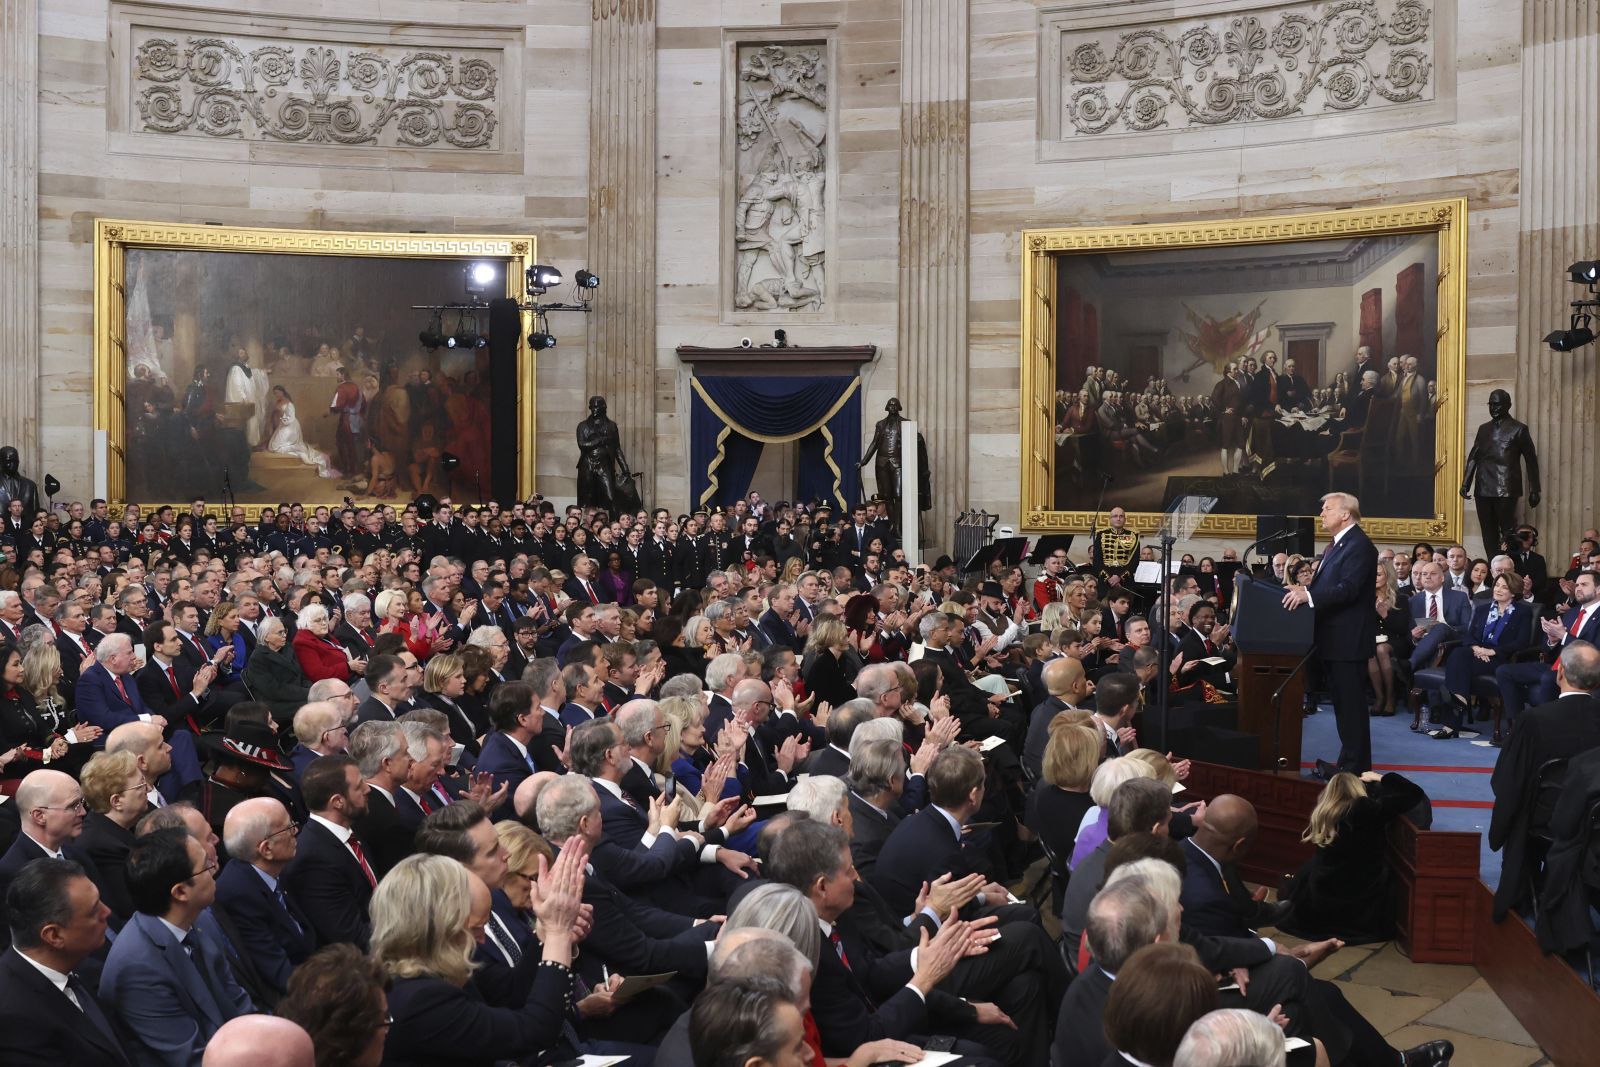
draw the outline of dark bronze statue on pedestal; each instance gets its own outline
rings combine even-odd
[[[1460,494],[1464,499],[1474,495],[1486,553],[1492,554],[1515,528],[1517,502],[1523,494],[1522,463],[1527,465],[1529,507],[1537,507],[1541,498],[1541,481],[1536,451],[1528,426],[1510,417],[1512,398],[1505,390],[1497,389],[1490,394],[1488,405],[1491,418],[1478,428],[1475,440],[1467,456]]]
[[[577,499],[579,506],[605,508],[612,516],[624,511],[637,511],[641,506],[639,493],[621,447],[617,424],[607,417],[605,398],[593,395],[588,401],[590,416],[578,424],[576,435],[580,457],[577,469]]]
[[[0,513],[4,513],[11,500],[20,499],[23,503],[23,516],[25,525],[40,509],[38,486],[35,482],[19,473],[19,453],[15,447],[0,447]]]
[[[861,469],[876,456],[875,473],[877,494],[888,504],[890,519],[896,529],[900,529],[902,487],[901,483],[903,436],[903,419],[899,399],[892,397],[885,406],[886,416],[876,424],[873,437],[857,466]],[[919,467],[918,510],[928,510],[931,506],[931,475],[926,448],[922,435],[918,433],[917,442]]]

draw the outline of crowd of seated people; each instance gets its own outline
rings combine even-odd
[[[589,1055],[680,1067],[909,1062],[942,1048],[973,1064],[1278,1064],[1444,1064],[1448,1043],[1394,1049],[1310,966],[1363,928],[1313,871],[1293,900],[1272,906],[1243,892],[1236,866],[1254,841],[1254,812],[1240,798],[1184,801],[1188,761],[1140,745],[1141,707],[1161,685],[1179,699],[1214,699],[1228,672],[1158,674],[1161,643],[1232,660],[1216,590],[1178,585],[1166,620],[1135,612],[1124,592],[1047,563],[1048,584],[1005,564],[963,577],[949,558],[911,567],[879,505],[832,511],[750,500],[708,515],[560,513],[549,505],[320,509],[211,510],[70,505],[45,528],[71,523],[76,536],[33,545],[0,569],[0,926],[0,1061],[9,1064],[558,1064]],[[1315,843],[1336,875],[1410,795],[1348,782],[1320,816]],[[1043,858],[1062,937],[1016,892]],[[1524,712],[1503,756],[1524,766],[1548,715]],[[1253,934],[1292,918],[1306,931],[1345,921],[1296,949]],[[1558,654],[1557,687],[1591,687],[1579,641]]]

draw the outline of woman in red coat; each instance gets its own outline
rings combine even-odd
[[[326,607],[320,604],[311,604],[302,609],[297,617],[297,628],[292,644],[296,658],[307,680],[312,683],[324,679],[333,678],[350,683],[353,679],[353,667],[359,665],[364,669],[365,659],[356,660],[344,646],[331,636],[331,619]]]

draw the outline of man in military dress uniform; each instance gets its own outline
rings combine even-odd
[[[1139,552],[1139,536],[1127,527],[1125,509],[1113,506],[1110,513],[1110,526],[1096,532],[1091,543],[1091,565],[1102,586],[1125,586],[1131,583]]]

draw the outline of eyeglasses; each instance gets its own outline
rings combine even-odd
[[[113,796],[126,795],[139,792],[148,793],[151,787],[148,782],[140,781],[140,782],[116,793],[112,794]]]
[[[297,837],[301,829],[301,825],[297,822],[291,821],[288,825],[269,834],[263,839],[263,843],[270,840],[282,834],[287,834]]]
[[[219,862],[213,861],[192,874],[187,881],[192,881],[195,879],[207,874],[215,874],[219,868]]]
[[[509,870],[507,874],[526,880],[530,885],[536,882],[537,878],[536,874],[532,872],[513,870]]]
[[[36,810],[60,811],[78,813],[82,813],[86,812],[86,801],[80,796],[73,804],[65,806],[52,806],[40,805]]]
[[[330,734],[335,734],[349,731],[348,725],[341,725],[336,727],[325,730],[319,735],[319,741],[325,741]]]

